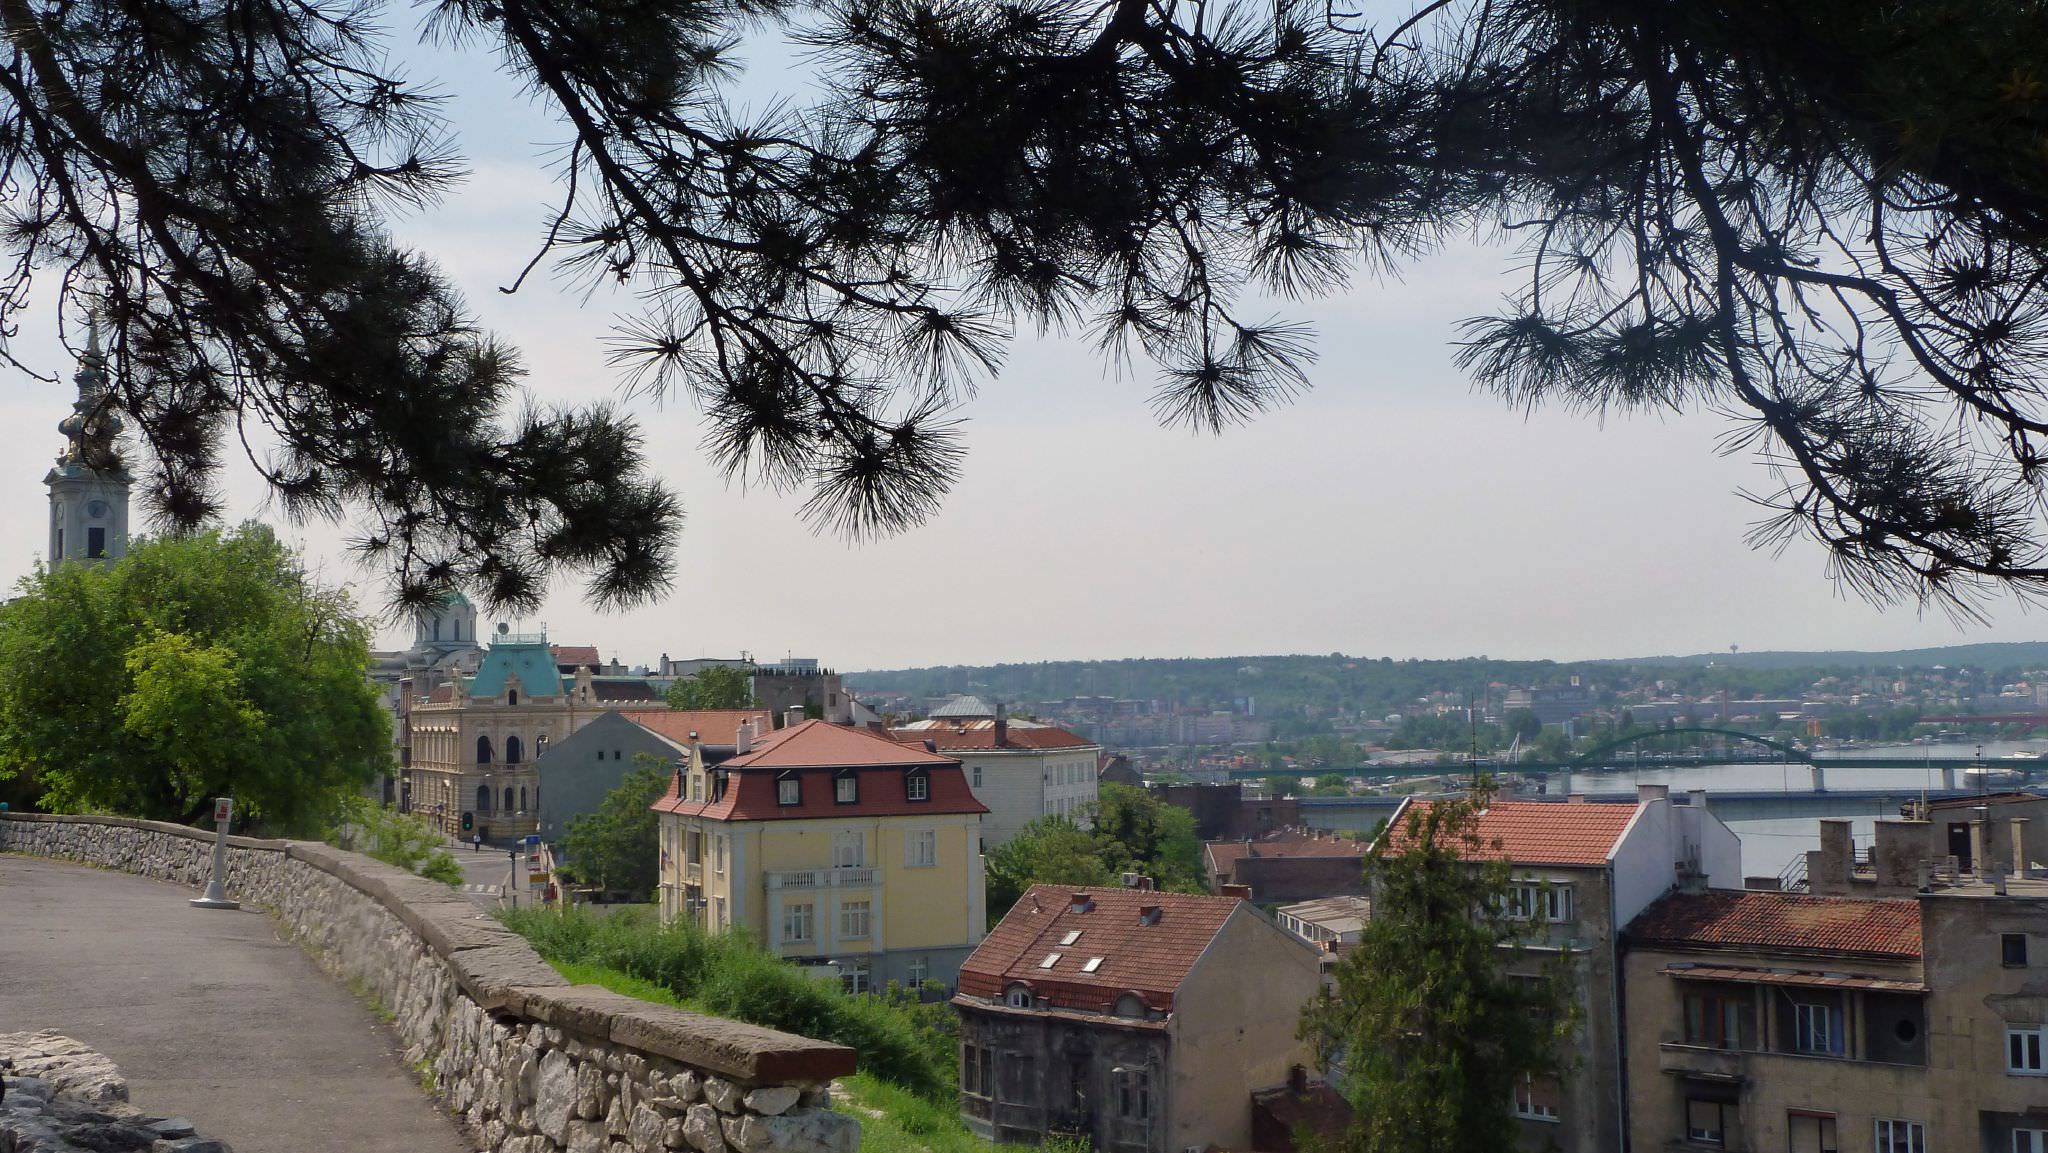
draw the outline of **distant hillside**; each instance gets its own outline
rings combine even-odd
[[[1790,651],[1724,652],[1677,656],[1656,656],[1581,662],[1588,665],[1654,667],[1702,667],[1710,664],[1721,667],[1760,669],[1812,668],[1821,669],[1890,668],[1926,668],[1939,665],[1949,668],[1998,669],[2048,668],[2048,640],[1973,644],[1889,651]]]

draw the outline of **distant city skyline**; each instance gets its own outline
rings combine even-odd
[[[1106,372],[1081,334],[1019,337],[1002,377],[960,408],[969,455],[960,484],[930,525],[858,547],[812,533],[796,516],[802,495],[727,487],[700,452],[701,420],[688,398],[630,398],[656,469],[679,490],[687,512],[673,593],[627,615],[589,610],[573,584],[557,585],[541,609],[513,623],[635,663],[698,655],[814,656],[841,670],[1045,660],[1336,651],[1390,657],[1623,657],[1749,649],[1878,649],[2048,637],[2048,626],[2008,598],[1988,607],[1993,624],[1959,627],[1907,604],[1882,612],[1834,589],[1821,550],[1801,540],[1774,557],[1743,540],[1763,510],[1736,493],[1769,491],[1771,478],[1753,458],[1716,452],[1734,426],[1709,412],[1600,420],[1546,409],[1526,417],[1473,390],[1451,363],[1458,320],[1490,309],[1515,273],[1508,253],[1460,244],[1383,285],[1365,279],[1350,295],[1272,309],[1315,326],[1320,355],[1306,396],[1218,439],[1158,428],[1148,408],[1149,371]],[[631,298],[536,275],[517,296],[500,293],[534,252],[555,189],[545,165],[563,136],[478,52],[455,57],[414,52],[416,73],[443,76],[473,175],[437,210],[398,221],[399,237],[437,258],[485,325],[521,345],[535,401],[544,404],[621,397],[604,336]],[[46,546],[42,476],[57,451],[73,387],[47,305],[25,319],[8,351],[58,380],[33,382],[16,371],[0,405],[0,439],[17,497],[0,508],[0,578],[11,587]],[[346,554],[347,526],[280,527],[326,580],[350,584],[367,610],[383,609],[384,588]],[[246,462],[224,479],[230,519],[277,518]],[[386,620],[380,646],[408,644],[410,624]]]

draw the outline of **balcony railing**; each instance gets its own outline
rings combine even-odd
[[[1659,1065],[1661,1072],[1698,1076],[1718,1080],[1741,1080],[1746,1074],[1749,1052],[1677,1043],[1664,1043],[1660,1045]]]
[[[842,867],[837,868],[772,872],[766,873],[766,888],[774,890],[873,887],[877,882],[877,870],[872,867]]]

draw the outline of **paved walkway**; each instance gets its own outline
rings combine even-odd
[[[281,939],[268,915],[253,911],[201,911],[185,904],[194,891],[147,879],[31,857],[0,855],[0,1032],[54,1028],[97,1049],[120,1065],[139,1108],[190,1118],[201,1133],[225,1139],[240,1153],[470,1153],[471,1147],[449,1116],[425,1096],[403,1062],[394,1032],[295,944]]]

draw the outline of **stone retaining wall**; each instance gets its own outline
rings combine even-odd
[[[447,887],[363,856],[316,843],[230,837],[226,887],[232,896],[270,911],[335,975],[365,988],[388,1010],[421,1078],[491,1153],[654,1153],[680,1149],[714,1153],[854,1153],[860,1141],[857,1120],[830,1110],[827,1084],[856,1067],[852,1049],[567,983],[517,936]],[[182,826],[118,818],[0,814],[0,851],[72,860],[202,888],[209,876],[212,836]]]

